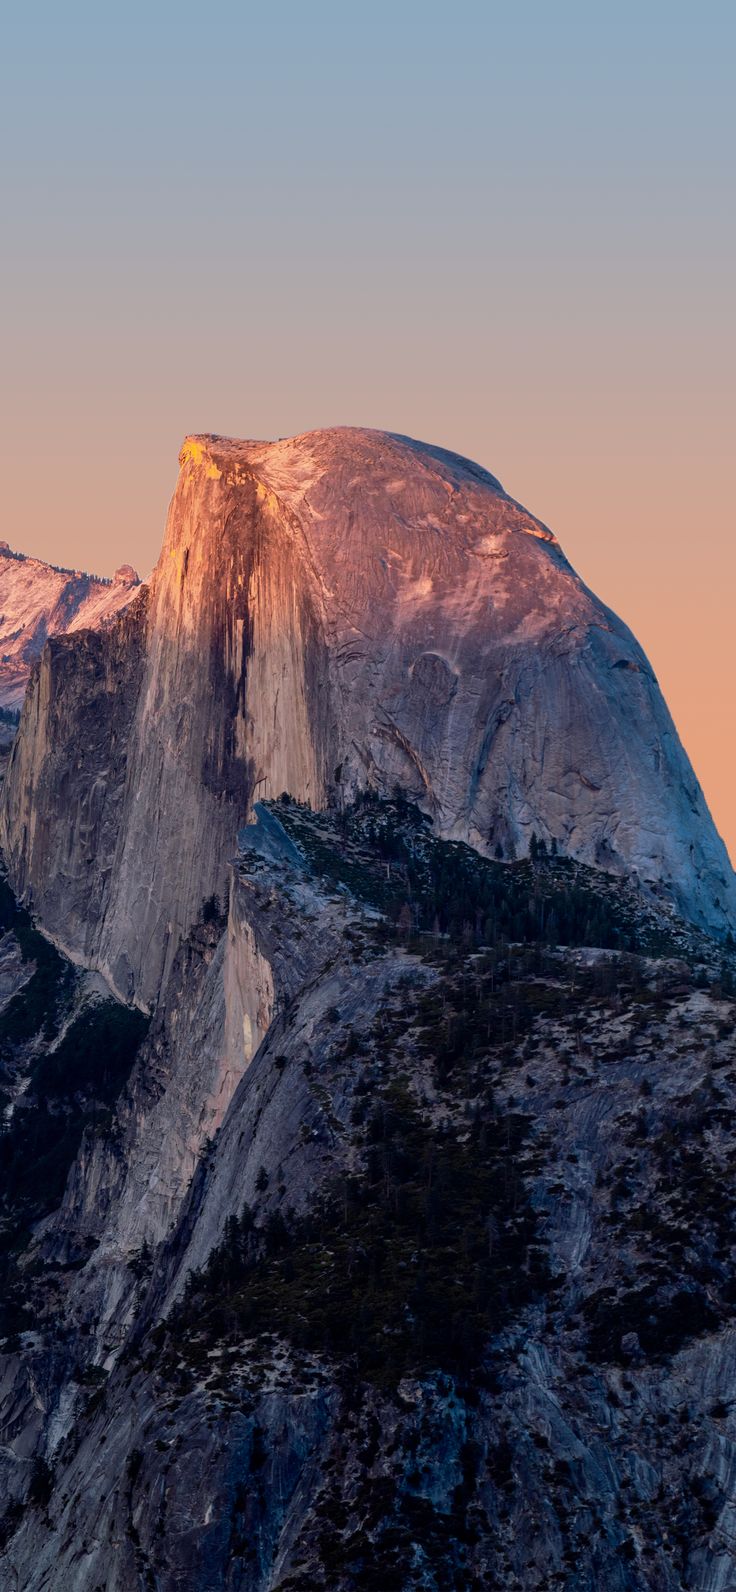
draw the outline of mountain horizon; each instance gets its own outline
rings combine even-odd
[[[396,782],[429,813],[439,833],[506,859],[527,853],[532,835],[589,864],[635,871],[644,887],[661,891],[700,926],[727,932],[736,924],[736,881],[647,660],[628,630],[578,579],[548,528],[509,497],[491,473],[454,453],[384,433],[346,426],[269,444],[206,436],[185,439],[161,555],[144,597],[126,612],[122,663],[114,630],[99,637],[94,670],[69,638],[52,642],[31,685],[2,797],[0,829],[11,881],[72,956],[90,954],[122,997],[154,998],[204,897],[223,892],[234,837],[255,798],[286,792],[317,805],[351,798],[365,783],[390,792]],[[51,769],[63,765],[66,736],[79,768],[79,799],[92,781],[98,794],[82,839],[74,804],[58,804]],[[108,712],[110,667],[131,677],[114,716]],[[86,749],[76,750],[78,714],[97,714],[100,722]],[[126,719],[130,740],[116,776],[120,733]],[[42,728],[49,711],[57,725],[53,746]],[[143,934],[136,905],[146,878]]]
[[[733,276],[734,7],[381,6],[61,7],[42,3],[3,14],[3,345],[0,565],[0,1592],[736,1592],[736,725],[733,684]]]
[[[395,434],[342,426],[264,444],[200,433],[185,438],[159,559],[149,582],[94,589],[96,623],[49,634],[33,662],[0,796],[0,1585],[40,1592],[464,1592],[468,1586],[673,1591],[722,1585],[732,1507],[721,1456],[733,1438],[732,1371],[736,1324],[730,1184],[736,1079],[736,879],[649,663],[630,629],[579,579],[550,528],[508,495],[494,474],[456,453]]]
[[[130,564],[121,565],[110,579],[79,570],[51,564],[32,555],[13,550],[7,541],[0,541],[0,709],[20,709],[31,669],[49,635],[98,626],[116,614],[130,599],[141,579]]]

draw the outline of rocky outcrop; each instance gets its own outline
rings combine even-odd
[[[211,892],[223,895],[236,834],[256,798],[287,791],[318,806],[369,785],[386,792],[398,784],[429,813],[438,832],[508,859],[526,851],[533,833],[566,853],[607,869],[634,872],[646,887],[665,892],[693,922],[723,932],[736,917],[734,874],[646,659],[626,627],[584,587],[547,529],[513,501],[488,472],[454,455],[394,436],[345,428],[266,445],[201,436],[187,441],[145,622],[137,605],[134,662],[122,659],[123,629],[51,643],[30,691],[3,801],[1,830],[13,883],[71,955],[96,964],[124,998],[150,1005],[170,973],[179,946]]]
[[[184,941],[109,1135],[88,1132],[71,1170],[61,1208],[37,1231],[34,1252],[49,1265],[74,1265],[94,1251],[76,1291],[72,1315],[94,1325],[94,1339],[105,1356],[125,1339],[139,1295],[131,1265],[143,1245],[155,1250],[176,1228],[205,1153],[224,1122],[237,1089],[275,1019],[277,1031],[292,997],[340,951],[343,935],[353,915],[344,903],[325,901],[280,826],[259,803],[259,820],[243,833],[244,854],[233,870],[229,912],[219,919],[212,910]],[[225,1194],[211,1199],[175,1271],[178,1280],[218,1242],[225,1214],[245,1197],[242,1149],[237,1133],[231,1151],[219,1157]],[[278,1125],[260,1146],[250,1147],[251,1179],[272,1151]],[[292,1092],[288,1107],[291,1122],[302,1132],[310,1112]],[[300,1178],[302,1202],[310,1196],[305,1167]],[[330,1005],[329,988],[318,996],[321,1006]]]
[[[732,1577],[735,1310],[732,1289],[734,1006],[717,950],[628,886],[560,860],[495,869],[497,913],[509,911],[521,937],[556,909],[560,933],[593,923],[604,940],[631,930],[657,957],[531,942],[492,949],[454,907],[486,865],[462,847],[439,845],[399,804],[367,803],[355,813],[318,816],[281,802],[241,836],[226,927],[209,911],[175,961],[161,1020],[155,1019],[109,1133],[87,1137],[63,1205],[34,1246],[35,1330],[0,1365],[0,1442],[9,1495],[0,1586],[38,1592],[124,1592],[137,1584],[202,1592],[382,1592],[389,1586],[456,1592],[474,1585],[631,1591],[727,1588]],[[204,1132],[193,1177],[169,1152],[183,1122],[207,1130],[196,1094],[211,1097],[228,1027],[242,1059],[212,1140]],[[414,923],[441,912],[442,937],[404,933],[399,904],[408,894],[410,857]],[[54,1253],[53,1243],[76,1228],[80,1249]],[[163,1198],[151,1149],[160,1140]]]
[[[384,1592],[389,1586],[455,1592],[470,1586],[724,1592],[733,1576],[734,1362],[733,1207],[734,965],[729,949],[705,936],[734,922],[734,877],[646,660],[628,631],[578,580],[551,534],[475,464],[400,437],[341,429],[270,445],[189,438],[154,580],[105,628],[49,638],[33,671],[1,801],[8,874],[48,937],[42,939],[5,891],[0,985],[0,1077],[7,1125],[0,1146],[3,1287],[0,1355],[0,1590],[79,1592],[155,1585],[162,1592]],[[68,967],[48,938],[132,1003],[154,1008],[150,1024]]]
[[[99,924],[105,920],[117,846],[124,842],[121,808],[125,792],[126,772],[143,671],[147,590],[145,586],[106,631],[86,630],[78,636],[60,635],[49,640],[32,672],[23,711],[23,731],[15,740],[3,789],[5,858],[19,893],[40,917],[44,929],[73,960],[93,967],[98,961]],[[35,871],[43,861],[44,877]]]
[[[10,878],[45,933],[39,934],[2,884],[0,1083],[6,1128],[0,1143],[0,1591],[81,1592],[155,1585],[162,1592],[383,1592],[389,1587],[461,1592],[467,1585],[725,1591],[733,1575],[734,1362],[733,1207],[734,963],[718,936],[734,921],[734,877],[646,660],[629,632],[578,580],[551,534],[480,468],[447,452],[383,434],[341,429],[270,445],[189,438],[154,580],[105,627],[50,638],[34,667],[2,797],[0,824]],[[100,974],[76,975],[49,942]],[[108,1000],[109,988],[153,1018]]]
[[[21,706],[31,668],[49,636],[62,632],[98,628],[130,602],[140,582],[137,572],[129,565],[121,566],[110,581],[79,571],[61,569],[34,558],[14,552],[6,542],[0,542],[0,707],[13,710]]]

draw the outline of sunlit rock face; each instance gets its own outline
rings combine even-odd
[[[137,572],[129,565],[121,566],[110,582],[82,572],[59,569],[34,558],[14,552],[6,542],[0,542],[0,707],[13,709],[21,706],[31,668],[48,637],[57,633],[98,627],[117,613],[130,602],[140,584]]]
[[[734,875],[647,659],[627,628],[580,582],[550,531],[510,498],[487,471],[449,452],[383,433],[337,428],[275,443],[253,443],[206,436],[186,440],[163,548],[127,666],[119,663],[126,616],[97,640],[94,664],[85,639],[49,643],[29,694],[3,800],[2,833],[12,880],[71,954],[100,965],[120,995],[150,1004],[168,975],[181,939],[212,892],[222,893],[237,831],[257,799],[287,792],[316,806],[345,799],[367,784],[388,792],[397,784],[424,808],[440,833],[507,859],[526,852],[533,833],[579,859],[612,870],[635,871],[645,885],[667,892],[685,916],[719,932],[736,919]],[[113,655],[126,683],[118,701]]]

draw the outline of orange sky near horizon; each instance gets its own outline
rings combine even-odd
[[[517,413],[509,406],[486,428],[477,410],[449,425],[419,405],[392,401],[384,428],[403,431],[469,454],[499,476],[507,490],[551,526],[576,569],[597,594],[627,622],[647,652],[723,838],[736,857],[736,717],[733,672],[733,598],[736,587],[735,539],[729,513],[730,461],[723,436],[721,453],[696,435],[696,416],[683,415],[677,430],[632,409],[625,421],[596,412],[581,417],[575,392],[560,397],[555,408],[545,412],[540,394],[533,409],[520,399]],[[149,429],[122,452],[104,435],[96,438],[84,459],[70,447],[48,457],[51,478],[40,515],[38,494],[31,514],[23,486],[33,462],[18,470],[17,502],[2,522],[12,546],[63,564],[79,565],[107,575],[121,562],[133,561],[145,577],[156,560],[163,535],[167,503],[176,479],[178,449],[186,431],[215,430],[234,435],[283,435],[311,427],[306,405],[296,420],[293,402],[284,408],[291,425],[253,425],[258,399],[238,405],[233,397],[225,415],[215,413],[215,425],[195,407],[194,424]],[[318,423],[377,423],[382,417],[378,393],[369,414],[333,413],[326,397],[316,406]]]
[[[730,200],[736,121],[732,83],[736,13],[711,0],[620,0],[615,8],[525,0],[523,5],[375,0],[369,11],[322,0],[271,8],[213,2],[206,25],[190,0],[107,12],[78,0],[61,9],[45,1],[8,13],[0,62],[0,126],[13,153],[0,174],[0,205],[8,242],[0,257],[3,371],[0,393],[0,536],[20,551],[105,574],[130,561],[146,574],[157,558],[182,438],[193,430],[269,439],[332,424],[372,425],[440,444],[479,460],[554,531],[579,574],[630,626],[648,654],[721,833],[736,859],[736,721],[733,644],[736,555],[732,476],[736,409],[736,213]]]

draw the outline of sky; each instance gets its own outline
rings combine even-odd
[[[732,465],[736,414],[735,5],[652,0],[532,0],[250,3],[53,4],[0,0],[1,271],[0,536],[21,551],[106,574],[125,561],[147,573],[157,558],[182,437],[193,430],[269,439],[336,423],[381,426],[453,448],[487,465],[513,495],[551,525],[583,579],[630,624],[648,653],[721,832],[736,857],[736,719],[733,654],[736,547]]]

